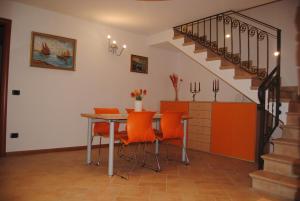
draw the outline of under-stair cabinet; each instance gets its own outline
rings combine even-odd
[[[197,150],[245,160],[250,161],[255,161],[256,141],[257,105],[253,103],[223,102],[205,102],[173,101],[161,101],[160,106],[161,112],[168,111],[177,111],[182,112],[190,116],[191,118],[188,123],[188,143],[187,145],[189,149]]]

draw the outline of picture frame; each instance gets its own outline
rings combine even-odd
[[[135,55],[131,55],[131,64],[130,71],[132,72],[148,74],[148,57],[141,56]]]
[[[75,71],[76,51],[76,40],[74,39],[58,36],[42,33],[36,32],[32,32],[31,37],[30,65],[30,66],[35,67],[55,69],[73,71]]]

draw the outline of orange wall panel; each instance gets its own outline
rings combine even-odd
[[[245,160],[250,161],[254,161],[255,159],[256,127],[256,114],[257,108],[256,104],[248,103],[213,103],[212,108],[212,123],[211,146],[211,152],[222,155]]]

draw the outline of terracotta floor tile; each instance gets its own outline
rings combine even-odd
[[[180,150],[176,149],[170,149],[170,156],[178,161],[165,161],[165,154],[161,154],[160,160],[162,171],[158,173],[149,169],[143,168],[138,165],[129,175],[129,180],[125,180],[117,176],[111,177],[107,177],[107,148],[103,148],[101,155],[101,166],[89,165],[85,165],[85,150],[79,151],[60,152],[0,158],[0,201],[117,201],[210,201],[283,201],[280,199],[256,191],[251,188],[251,181],[248,173],[256,169],[255,164],[248,162],[223,157],[201,152],[190,151],[188,152],[191,163],[188,167],[180,162]],[[130,167],[130,163],[119,159],[116,154],[115,166],[116,170],[121,170]],[[155,164],[154,161],[148,160],[149,164]],[[93,156],[96,159],[96,150]]]

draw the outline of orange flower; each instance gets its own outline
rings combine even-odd
[[[143,96],[145,96],[147,94],[147,90],[146,89],[142,90],[144,89],[135,89],[134,91],[130,93],[131,97],[136,99],[137,100],[142,100]]]

